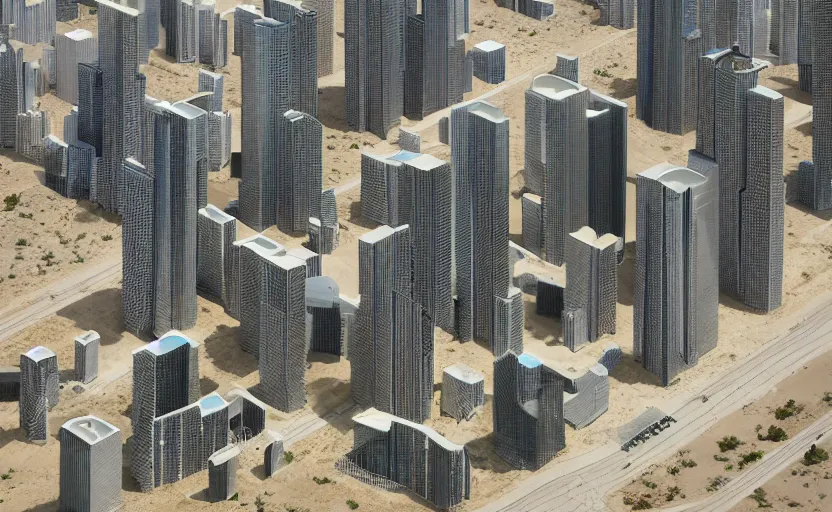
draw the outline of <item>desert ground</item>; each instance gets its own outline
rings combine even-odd
[[[618,331],[574,355],[560,344],[560,322],[535,315],[534,297],[527,296],[525,346],[529,352],[579,369],[595,361],[608,341],[618,343],[625,354],[622,363],[611,374],[610,411],[580,432],[567,428],[567,448],[549,465],[615,439],[617,428],[653,405],[667,411],[692,396],[702,384],[758,348],[811,298],[831,288],[832,236],[828,214],[816,215],[794,202],[791,177],[800,161],[811,157],[810,97],[798,91],[796,66],[774,67],[761,73],[761,82],[786,96],[785,166],[787,193],[783,307],[765,316],[752,312],[730,297],[722,296],[719,311],[719,346],[667,389],[632,359],[633,241],[635,237],[635,175],[664,160],[684,165],[696,135],[675,136],[652,131],[635,118],[636,32],[597,26],[598,11],[576,0],[556,0],[556,16],[539,22],[502,8],[487,0],[471,1],[469,46],[491,38],[507,45],[507,82],[492,86],[476,80],[466,100],[491,92],[489,100],[511,117],[510,157],[512,177],[510,228],[512,240],[520,242],[524,123],[524,92],[534,75],[554,68],[556,52],[581,56],[581,83],[630,104],[627,206],[627,257],[619,269]],[[57,510],[59,445],[55,437],[63,421],[85,414],[97,415],[121,429],[124,446],[124,510],[203,510],[209,505],[201,499],[208,480],[205,472],[149,493],[140,493],[129,474],[131,351],[148,341],[123,331],[120,281],[115,277],[109,286],[0,341],[0,365],[17,364],[20,353],[40,344],[57,352],[63,379],[60,404],[49,413],[51,439],[44,447],[27,444],[19,427],[17,403],[0,403],[0,471],[13,470],[0,484],[1,510]],[[90,265],[120,258],[121,244],[119,221],[88,202],[63,199],[42,185],[44,171],[10,152],[0,153],[0,195],[20,194],[21,202],[14,210],[0,212],[0,295],[6,304],[25,302],[30,295]],[[256,441],[247,445],[238,475],[239,501],[212,505],[211,510],[254,510],[258,495],[269,511],[347,511],[346,499],[356,500],[362,510],[426,510],[430,505],[407,492],[385,492],[365,485],[334,470],[334,462],[353,447],[350,414],[340,414],[319,430],[288,445],[296,458],[273,479],[262,480],[262,453]],[[428,424],[453,442],[467,444],[472,460],[472,496],[459,510],[473,510],[510,490],[533,473],[517,470],[495,455],[492,438],[492,356],[488,348],[475,342],[462,344],[437,330],[435,353],[435,404]],[[324,186],[342,187],[338,197],[342,245],[323,261],[324,274],[334,277],[345,295],[358,295],[357,238],[377,226],[361,218],[360,188],[350,186],[360,176],[360,153],[395,151],[395,130],[385,142],[371,134],[348,132],[343,118],[343,1],[336,2],[335,74],[319,79],[320,120],[324,125]],[[237,345],[238,323],[224,313],[222,306],[200,298],[198,324],[185,333],[199,342],[202,393],[253,386],[258,380],[256,360]],[[277,429],[311,413],[324,417],[350,403],[349,361],[310,353],[307,375],[308,406],[291,415],[270,411],[269,424]],[[459,423],[438,413],[442,368],[462,361],[485,375],[486,406],[472,421]],[[176,101],[196,92],[198,65],[175,64],[157,48],[144,68],[150,96]],[[84,388],[73,381],[73,337],[90,328],[102,336],[100,378]],[[239,131],[240,60],[229,54],[224,100]],[[226,169],[210,176],[208,201],[220,207],[236,196],[237,184]],[[438,143],[438,130],[427,123],[403,119],[403,125],[421,127],[424,151],[449,160],[451,148]],[[69,106],[50,93],[40,99],[41,109],[51,113],[52,132],[60,136]],[[86,14],[71,24],[59,24],[60,33],[81,27],[95,31],[96,17]],[[272,228],[266,234],[292,248],[305,240],[285,235]],[[336,482],[317,486],[314,477],[328,477]],[[230,9],[235,2],[220,0],[218,10]],[[26,54],[36,58],[36,48]]]
[[[826,353],[807,364],[793,375],[781,382],[767,394],[720,421],[669,459],[653,466],[640,477],[611,496],[608,502],[609,508],[614,511],[634,510],[634,505],[644,500],[654,508],[672,507],[703,498],[716,491],[724,484],[752,468],[756,461],[740,464],[742,457],[754,452],[762,452],[762,458],[832,409],[832,353]],[[793,464],[785,475],[774,476],[763,488],[774,508],[779,510],[791,503],[798,503],[810,509],[828,504],[820,503],[821,496],[832,491],[828,462],[808,467],[800,462]],[[742,444],[723,451],[718,442],[733,435]],[[786,437],[772,439],[760,439],[760,435],[767,438],[771,426],[782,429]],[[749,497],[735,509],[748,511],[750,502],[755,508],[759,504]],[[792,407],[787,406],[790,400],[795,401]]]

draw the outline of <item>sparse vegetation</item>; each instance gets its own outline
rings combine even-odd
[[[16,274],[8,274],[8,276],[6,276],[10,279],[14,279],[16,278]]]
[[[791,508],[802,507],[802,506],[803,505],[798,502],[794,501],[790,501],[787,505]]]
[[[257,495],[257,496],[254,501],[254,504],[256,508],[256,512],[264,512],[265,510],[265,502],[262,498],[261,495]]]
[[[346,502],[347,506],[352,510],[355,510],[359,508],[359,504],[353,500],[352,499],[348,499]]]
[[[20,200],[20,194],[12,194],[5,197],[4,200],[4,211],[13,211],[15,207],[19,204]]]
[[[782,407],[778,407],[775,411],[775,418],[778,420],[784,420],[790,417],[794,416],[798,414],[803,411],[804,405],[796,404],[795,400],[791,399]]]
[[[722,462],[728,462],[730,459],[727,457],[716,454],[713,457],[715,461]]]
[[[228,500],[233,501],[239,501],[239,497],[238,493],[236,493]]]
[[[530,37],[538,35],[536,34],[538,33],[534,30],[532,30],[529,34]]]
[[[680,468],[677,466],[669,466],[667,469],[668,473],[671,475],[678,475],[680,472]]]
[[[110,241],[114,238],[111,235],[107,234],[108,235],[103,235],[101,238],[102,241]]]
[[[608,78],[612,78],[610,77],[614,76],[605,69],[596,68],[593,70],[593,74],[594,74],[601,77]]]
[[[680,464],[685,468],[692,468],[697,466],[698,464],[694,461],[691,459],[681,459]]]
[[[24,260],[24,256],[21,254],[16,254],[14,259],[17,260]]]
[[[23,238],[19,238],[16,242],[15,246],[28,246],[28,242],[27,239]]]
[[[84,263],[85,260],[84,259],[81,255],[76,254],[76,259],[71,262],[72,263]]]
[[[284,505],[285,512],[309,512],[311,511],[307,508],[294,506],[292,505],[284,504],[283,507]]]
[[[78,234],[75,239],[76,242],[82,240],[86,238],[86,232],[84,232],[79,234]]]
[[[643,479],[642,482],[644,486],[649,488],[651,489],[655,489],[657,488],[657,484],[651,481]]]
[[[0,475],[0,479],[5,480],[11,479],[11,475],[12,474],[6,473]]]
[[[18,215],[20,218],[31,219],[33,218],[33,214],[31,213],[24,213],[20,212]]]
[[[733,469],[733,464],[726,464],[724,467],[725,470],[728,471],[732,471]]]
[[[315,483],[319,485],[322,485],[330,483],[334,483],[336,482],[332,480],[327,477],[320,478],[320,477],[315,476],[312,478]]]
[[[735,436],[724,436],[721,440],[717,441],[719,447],[721,452],[724,452],[734,450],[741,445],[745,444]]]
[[[353,143],[350,145],[350,149],[359,149],[359,145],[357,143]]]
[[[294,453],[291,451],[285,451],[284,454],[284,461],[286,464],[290,464],[294,459]]]
[[[720,476],[722,475],[709,479],[709,483],[706,489],[709,492],[714,492],[716,491],[728,483],[731,479],[726,476]]]
[[[804,464],[808,466],[818,464],[828,460],[829,456],[826,450],[820,448],[813,444],[808,451],[804,453]]]
[[[767,500],[766,491],[761,488],[756,488],[753,492],[749,497],[757,502],[759,508],[771,508],[771,504]]]
[[[645,510],[653,508],[652,504],[646,499],[642,497],[637,500],[633,505],[632,510],[636,511],[639,510]]]
[[[741,455],[739,461],[738,466],[741,471],[745,466],[762,459],[764,454],[763,450],[758,450],[756,451],[752,451],[748,453]]]
[[[674,500],[676,496],[680,495],[681,493],[681,489],[677,486],[672,486],[674,487],[669,487],[665,497],[666,501],[670,502]]]
[[[788,439],[788,434],[781,428],[770,424],[766,436],[758,434],[758,440],[764,440],[776,442],[780,442],[784,441]]]
[[[832,392],[825,392],[823,397],[823,401],[832,405]]]

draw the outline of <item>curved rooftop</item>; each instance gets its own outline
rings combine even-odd
[[[587,89],[586,87],[559,76],[548,74],[542,74],[533,79],[530,89],[542,95],[553,99],[560,100]]]
[[[457,363],[444,369],[442,372],[447,373],[457,379],[466,383],[471,384],[482,382],[484,379],[483,375],[477,372],[465,364]]]
[[[72,433],[86,442],[91,445],[107,438],[112,435],[120,432],[118,428],[107,422],[94,416],[85,416],[69,420],[62,425],[62,428]]]
[[[472,114],[477,115],[495,123],[501,123],[507,121],[508,119],[501,109],[489,103],[481,101],[477,101],[469,104],[468,111]]]
[[[424,434],[442,448],[451,451],[462,451],[464,446],[452,442],[431,428],[426,426],[409,421],[385,412],[380,411],[374,408],[371,408],[353,417],[354,422],[364,425],[378,431],[385,432],[389,432],[393,422],[418,430]]]
[[[40,361],[51,357],[55,357],[55,353],[49,349],[45,347],[41,346],[36,346],[29,350],[25,355],[30,359],[34,361]]]
[[[675,191],[680,192],[707,182],[707,178],[703,175],[686,167],[675,166],[666,162],[657,165],[639,174],[638,176],[654,180]]]

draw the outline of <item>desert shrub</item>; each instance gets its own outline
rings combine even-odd
[[[731,479],[726,476],[719,476],[709,479],[709,483],[706,489],[709,492],[714,492],[716,491],[728,483]]]
[[[352,499],[348,499],[346,502],[347,506],[352,510],[355,510],[359,508],[359,504],[353,500]]]
[[[20,200],[20,194],[12,194],[5,197],[4,200],[4,211],[13,211],[15,207],[19,204]]]
[[[691,459],[681,459],[680,464],[685,468],[692,468],[697,466],[697,463]]]
[[[677,466],[669,466],[667,469],[668,473],[671,475],[678,475],[680,472],[680,468]]]
[[[648,480],[642,480],[642,484],[646,487],[650,488],[651,489],[655,489],[657,488],[657,484]]]
[[[826,450],[820,448],[813,444],[808,451],[804,453],[804,463],[807,465],[814,465],[828,460],[829,456]]]
[[[756,451],[752,451],[748,453],[741,455],[738,465],[739,469],[743,469],[747,465],[762,459],[764,454],[764,452],[760,450]]]
[[[782,407],[778,407],[775,411],[775,418],[778,420],[783,420],[796,415],[803,411],[804,406],[802,405],[796,404],[795,400],[791,399]]]
[[[285,451],[284,454],[284,462],[288,464],[292,462],[294,458],[294,455],[292,451]]]
[[[758,434],[758,440],[766,440],[776,442],[780,442],[784,441],[788,439],[788,434],[781,428],[770,424],[766,436]]]
[[[767,500],[766,491],[761,488],[756,488],[753,492],[749,497],[758,503],[758,508],[770,508],[771,504]]]
[[[720,440],[716,441],[719,447],[721,452],[724,452],[734,450],[738,447],[744,443],[737,438],[738,437],[731,435],[733,436],[725,436]]]

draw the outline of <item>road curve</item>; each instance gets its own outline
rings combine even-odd
[[[832,294],[827,293],[813,301],[791,317],[794,323],[788,332],[772,340],[705,386],[701,393],[689,400],[671,414],[678,421],[658,436],[629,452],[622,451],[612,443],[556,464],[549,469],[528,479],[507,495],[479,509],[479,512],[532,512],[551,511],[564,512],[598,510],[606,510],[606,496],[647,469],[651,465],[666,458],[723,418],[763,395],[779,382],[807,362],[832,349]]]

